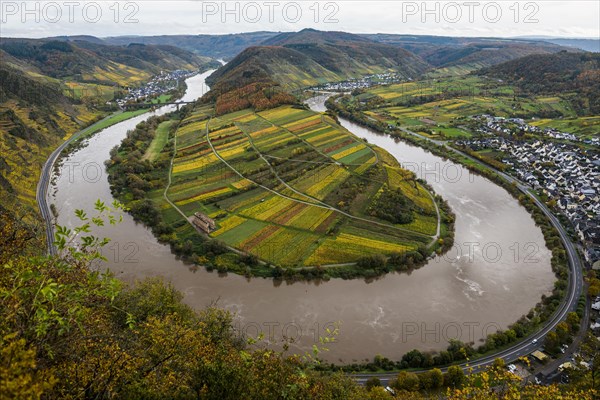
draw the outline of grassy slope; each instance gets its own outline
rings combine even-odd
[[[159,125],[159,126],[156,130],[155,136],[149,147],[144,155],[143,159],[147,159],[153,161],[157,158],[159,154],[163,149],[168,140],[169,131],[174,124],[174,121],[165,121]]]

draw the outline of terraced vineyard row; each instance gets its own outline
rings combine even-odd
[[[258,113],[248,110],[210,118],[211,110],[206,107],[197,109],[181,122],[176,132],[177,146],[172,169],[172,182],[168,192],[169,198],[188,218],[199,212],[215,221],[215,229],[208,232],[209,236],[243,252],[252,254],[267,262],[285,267],[314,266],[356,262],[359,258],[374,254],[401,253],[429,245],[435,240],[437,225],[436,207],[427,190],[418,183],[410,172],[403,170],[388,154],[356,137],[338,125],[329,117],[299,107],[284,106]],[[400,225],[379,218],[370,211],[371,203],[378,194],[390,190],[398,190],[412,206],[405,211],[411,214],[412,223]],[[168,206],[163,206],[165,214],[177,219]]]

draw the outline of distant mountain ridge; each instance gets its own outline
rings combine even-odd
[[[574,51],[578,50],[543,41],[519,39],[482,38],[401,35],[373,34],[375,35],[363,35],[375,41],[401,47],[413,52],[435,67],[461,66],[467,66],[473,69],[490,66],[533,54],[550,54],[565,50]]]
[[[599,47],[593,40],[538,38],[507,38],[461,37],[395,34],[356,34],[337,32],[337,40],[353,35],[355,41],[361,38],[406,49],[420,56],[434,66],[456,65],[462,63],[471,63],[475,67],[484,67],[530,54],[543,53],[551,53],[567,49],[578,49],[590,50]],[[297,32],[273,32],[259,31],[243,33],[210,35],[206,34],[196,35],[127,36],[100,38],[83,35],[68,37],[72,40],[84,40],[106,44],[125,45],[133,43],[176,46],[201,55],[229,60],[251,46],[282,44],[282,41],[299,41]],[[323,44],[316,30],[305,30],[302,36],[305,44],[309,39]],[[436,57],[435,52],[440,52],[444,56]]]
[[[578,49],[591,52],[600,52],[600,38],[567,38],[547,36],[535,36],[531,37],[523,37],[517,39],[524,39],[542,41],[559,45]]]
[[[257,45],[278,34],[277,32],[252,32],[247,33],[216,35],[173,35],[151,36],[130,36],[110,37],[101,39],[104,43],[118,45],[127,45],[131,43],[135,43],[176,46],[195,53],[217,59],[223,59],[228,60],[234,57],[248,47]]]
[[[218,88],[229,85],[234,82],[238,85],[255,81],[271,81],[289,89],[310,86],[330,81],[337,81],[369,74],[393,71],[407,78],[415,78],[430,67],[419,57],[404,49],[375,42],[361,36],[340,32],[326,32],[306,29],[296,33],[284,33],[270,38],[261,45],[246,49],[226,65],[209,77],[208,83]]]

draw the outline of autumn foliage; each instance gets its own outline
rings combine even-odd
[[[562,388],[558,386],[522,385],[521,379],[506,371],[501,359],[487,370],[475,375],[465,376],[459,366],[450,367],[445,374],[436,369],[423,373],[401,372],[392,383],[394,394],[380,386],[380,380],[372,380],[366,388],[360,386],[350,377],[341,373],[317,372],[318,361],[311,355],[295,355],[277,351],[239,334],[233,327],[231,314],[214,306],[197,312],[183,303],[183,295],[161,279],[154,278],[129,286],[107,274],[94,270],[101,257],[100,249],[108,240],[96,238],[90,234],[92,226],[118,222],[110,208],[99,202],[95,205],[99,214],[89,218],[82,210],[75,213],[83,225],[72,229],[57,227],[56,243],[60,255],[53,257],[33,257],[5,251],[0,267],[0,399],[213,399],[217,400],[236,399],[356,399],[539,399],[594,399],[596,395],[594,383],[585,386]],[[20,245],[27,236],[24,225],[10,222],[10,215],[4,212],[3,233],[8,235],[2,243],[4,250]],[[587,353],[598,355],[597,342]],[[76,248],[71,240],[76,237],[82,241]]]
[[[255,82],[219,95],[216,101],[216,114],[221,115],[248,108],[253,108],[257,111],[264,110],[286,104],[293,104],[297,103],[295,97],[283,91],[277,86],[269,83],[259,82]]]

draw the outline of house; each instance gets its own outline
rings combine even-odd
[[[558,367],[558,370],[562,372],[562,371],[566,369],[573,368],[573,366],[571,362],[566,362],[562,364]]]
[[[192,222],[196,227],[200,229],[207,234],[211,232],[216,228],[216,224],[214,220],[204,214],[200,212],[196,212],[192,218]]]
[[[544,353],[538,350],[537,350],[532,353],[531,352],[531,356],[541,362],[545,360],[548,356]]]

